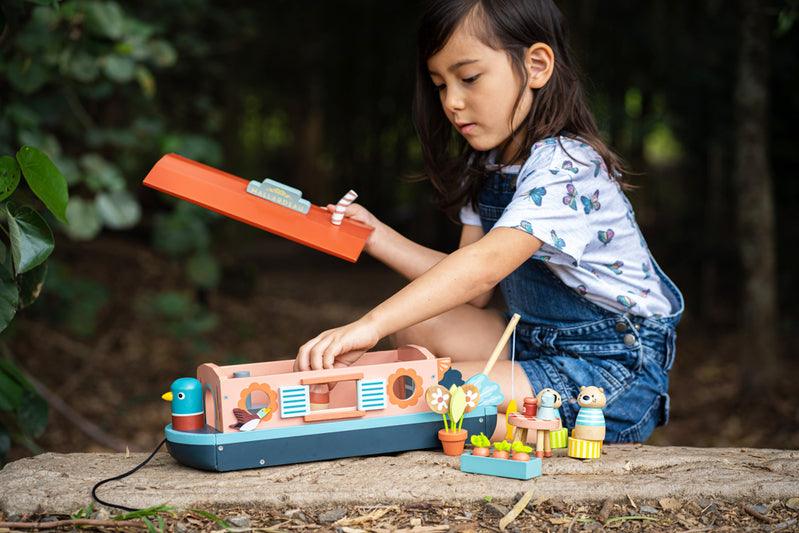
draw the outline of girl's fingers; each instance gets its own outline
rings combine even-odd
[[[310,351],[310,365],[313,370],[319,370],[325,368],[323,360],[325,351],[333,340],[332,336],[327,335],[317,342]]]
[[[310,351],[324,334],[323,333],[307,342],[300,347],[295,363],[295,370],[305,371],[312,370],[311,363]]]
[[[336,364],[341,364],[341,366],[350,366],[360,358],[365,352],[364,350],[355,350],[339,355],[336,359]]]

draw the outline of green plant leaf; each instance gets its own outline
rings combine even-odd
[[[11,446],[11,441],[10,436],[4,425],[0,422],[0,465],[4,462],[9,450]]]
[[[121,173],[117,167],[96,153],[89,153],[80,158],[80,163],[86,174],[85,179],[86,184],[94,191],[99,191],[108,190],[113,191],[125,189],[125,181]]]
[[[24,94],[30,94],[41,88],[49,79],[49,73],[47,69],[40,61],[36,61],[29,57],[25,58],[17,58],[9,63],[4,76],[9,82],[12,87]]]
[[[22,430],[33,438],[37,438],[43,434],[46,428],[48,419],[48,406],[46,401],[36,391],[30,390],[24,391],[17,411],[18,415],[18,422]]]
[[[451,396],[450,405],[450,417],[454,424],[457,426],[464,414],[466,406],[466,397],[462,387],[456,387]]]
[[[10,156],[2,156],[0,159],[0,201],[4,200],[10,196],[16,189],[20,181],[20,175],[21,175],[19,166],[15,159]]]
[[[136,68],[136,77],[142,90],[142,91],[147,98],[151,98],[155,95],[156,89],[156,84],[155,79],[149,69],[141,65]]]
[[[94,1],[88,3],[87,16],[87,26],[95,34],[115,40],[121,38],[124,32],[125,18],[123,11],[116,2],[108,2]]]
[[[13,206],[6,206],[6,211],[8,218],[11,252],[16,275],[30,271],[45,261],[54,250],[54,240],[52,232],[44,219],[33,208],[26,206]]]
[[[69,60],[67,70],[68,74],[73,78],[81,82],[88,83],[94,81],[97,77],[99,73],[99,68],[97,58],[83,51],[77,51]]]
[[[102,222],[98,213],[95,203],[87,201],[79,197],[74,197],[69,200],[66,212],[68,224],[64,228],[68,235],[72,238],[79,241],[84,240],[91,240],[99,233],[102,227]]]
[[[16,159],[29,186],[34,193],[59,220],[66,223],[66,208],[68,201],[68,195],[66,179],[48,157],[38,149],[28,146],[24,146],[16,153]]]
[[[111,55],[105,57],[102,61],[104,73],[110,80],[120,83],[126,83],[132,80],[135,75],[135,63],[131,58],[117,55]]]
[[[60,0],[27,0],[28,2],[41,6],[51,7],[52,8],[57,9]]]
[[[95,202],[97,211],[105,224],[112,229],[128,229],[134,226],[139,222],[141,214],[140,206],[133,196],[126,190],[118,190],[108,193],[102,193],[97,196]]]
[[[174,48],[171,44],[163,40],[155,40],[150,42],[148,48],[149,54],[155,65],[162,68],[174,65],[177,59],[177,54]]]
[[[15,315],[19,305],[19,292],[18,287],[8,270],[4,266],[0,266],[0,332],[6,329]]]
[[[25,388],[15,379],[13,375],[6,367],[12,363],[8,363],[0,368],[0,411],[12,412],[20,407]]]
[[[19,291],[19,309],[22,309],[32,304],[40,295],[43,287],[47,271],[47,263],[45,262],[32,270],[16,277]]]
[[[198,253],[189,259],[187,266],[187,274],[192,283],[200,287],[209,289],[214,288],[218,285],[220,277],[220,269],[217,260],[211,255],[207,253]]]

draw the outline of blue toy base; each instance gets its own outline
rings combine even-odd
[[[176,431],[169,424],[165,430],[169,453],[180,463],[198,469],[214,471],[229,471],[349,457],[382,454],[422,449],[441,448],[437,435],[442,426],[441,416],[430,412],[401,416],[307,424],[286,428],[265,429],[248,432],[220,433],[210,430],[195,432]],[[488,406],[475,409],[464,417],[463,426],[470,434],[493,434],[496,424],[496,407]]]
[[[542,459],[533,457],[528,461],[516,461],[509,459],[500,459],[489,457],[473,456],[469,450],[461,455],[461,461],[460,465],[461,471],[471,473],[526,480],[536,477],[541,476],[542,468]]]

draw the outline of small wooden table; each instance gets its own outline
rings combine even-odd
[[[513,413],[509,415],[508,423],[515,427],[514,440],[519,440],[523,443],[527,443],[528,433],[529,430],[536,430],[536,440],[535,453],[536,457],[552,457],[550,442],[550,431],[555,431],[561,429],[562,425],[560,419],[548,420],[541,420],[534,417],[530,418],[526,417],[519,413]]]

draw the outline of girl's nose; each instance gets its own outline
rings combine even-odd
[[[451,112],[463,110],[464,106],[464,100],[462,95],[459,91],[453,90],[448,89],[446,93],[444,104],[447,110]]]

